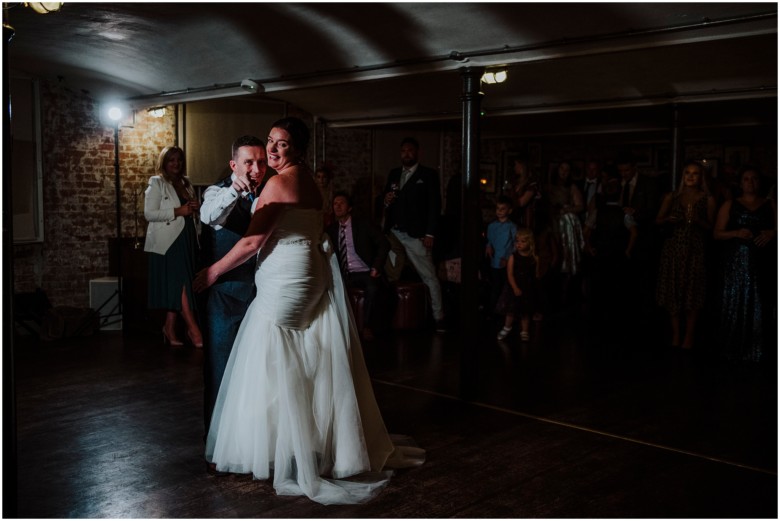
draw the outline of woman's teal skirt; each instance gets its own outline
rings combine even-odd
[[[196,271],[197,243],[196,230],[194,222],[191,218],[185,218],[185,227],[177,238],[164,255],[149,252],[148,277],[148,309],[165,309],[173,311],[181,311],[182,303],[182,288],[185,289],[191,309],[195,310],[195,301],[192,289],[192,284]]]

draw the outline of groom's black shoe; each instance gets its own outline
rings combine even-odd
[[[228,472],[218,471],[216,467],[216,464],[211,462],[206,461],[206,469],[208,474],[218,477],[224,477],[229,475],[230,473]]]

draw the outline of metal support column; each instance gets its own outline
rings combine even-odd
[[[117,312],[122,322],[122,334],[127,336],[128,324],[126,314],[126,306],[124,306],[123,291],[123,275],[122,256],[123,252],[122,239],[121,187],[120,172],[119,120],[114,124],[114,165],[115,187],[116,234],[116,249],[117,287],[116,291],[118,306]]]
[[[3,20],[3,144],[4,148],[3,161],[3,206],[2,210],[3,246],[5,253],[2,260],[3,270],[3,302],[4,310],[3,333],[3,450],[4,469],[2,518],[17,517],[17,436],[14,351],[14,312],[13,225],[12,202],[13,193],[12,182],[12,161],[11,100],[9,72],[9,45],[16,31]]]
[[[671,142],[671,186],[667,188],[671,191],[675,190],[678,184],[678,173],[682,159],[681,154],[681,140],[680,117],[680,107],[676,103],[673,107],[673,121]]]
[[[461,69],[463,83],[462,104],[462,166],[463,170],[461,232],[462,255],[461,266],[461,300],[460,304],[461,342],[460,396],[465,400],[474,397],[478,374],[478,351],[480,318],[479,307],[478,274],[480,254],[480,239],[482,219],[479,203],[480,197],[480,108],[483,95],[480,91],[481,79],[484,69],[480,67],[468,67]]]

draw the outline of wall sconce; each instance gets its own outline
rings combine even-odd
[[[161,118],[165,116],[166,112],[166,107],[153,107],[146,110],[152,117],[158,118]]]
[[[25,2],[25,6],[33,9],[37,13],[42,14],[46,14],[50,12],[54,12],[59,11],[63,4],[63,2]]]
[[[481,82],[489,84],[503,83],[507,78],[507,69],[499,69],[501,70],[489,71],[485,71],[481,79]]]

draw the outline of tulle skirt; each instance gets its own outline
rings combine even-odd
[[[250,306],[237,335],[218,396],[206,447],[206,459],[217,464],[217,470],[238,473],[250,473],[257,479],[273,478],[274,487],[279,495],[305,495],[323,504],[359,503],[374,497],[387,483],[390,473],[381,471],[389,462],[401,467],[421,464],[425,452],[416,448],[396,449],[388,434],[376,403],[336,261],[326,245],[303,241],[272,244],[261,257],[256,275],[257,297]]]

